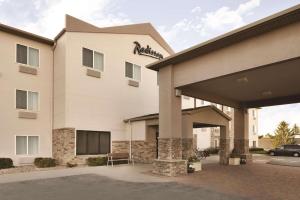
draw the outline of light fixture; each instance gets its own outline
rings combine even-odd
[[[249,81],[247,77],[242,77],[236,80],[238,83],[248,83]]]

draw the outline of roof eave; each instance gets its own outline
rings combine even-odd
[[[208,53],[214,50],[219,49],[232,44],[246,39],[275,29],[295,22],[300,20],[300,4],[295,6],[252,23],[224,34],[200,44],[196,45],[184,50],[174,54],[161,60],[148,65],[146,67],[153,70],[158,71],[162,67],[182,62],[194,57],[198,56],[202,54]]]
[[[0,31],[1,31],[15,35],[22,37],[39,42],[49,45],[53,45],[54,43],[54,41],[48,38],[37,35],[26,31],[24,31],[20,29],[5,25],[0,23]]]

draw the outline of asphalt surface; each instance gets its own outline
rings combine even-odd
[[[82,175],[54,178],[50,179],[36,180],[12,183],[0,184],[0,200],[32,200],[36,199],[43,200],[85,200],[94,199],[117,200],[150,200],[154,199],[156,200],[165,199],[180,200],[184,199],[193,200],[199,199],[208,200],[237,200],[248,199],[239,196],[226,194],[209,190],[199,187],[187,186],[183,184],[173,182],[163,183],[147,183],[127,182],[108,178],[93,174],[85,174],[87,175]]]

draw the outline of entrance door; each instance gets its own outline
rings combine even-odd
[[[156,135],[156,157],[158,160],[158,143],[159,133],[157,130]]]

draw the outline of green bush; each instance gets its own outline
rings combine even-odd
[[[55,167],[56,165],[56,160],[52,158],[45,158],[37,157],[39,158],[35,158],[34,163],[35,166],[39,168]]]
[[[88,166],[99,166],[106,165],[107,163],[107,157],[90,157],[86,159],[86,162]]]
[[[13,168],[14,166],[13,167],[13,163],[12,159],[8,158],[0,158],[0,169]]]
[[[264,151],[264,148],[253,147],[249,149],[250,152],[255,151]]]
[[[265,148],[258,148],[256,147],[254,148],[255,147],[249,149],[250,154],[251,153],[256,154],[266,154],[269,153],[265,150],[263,149]]]

